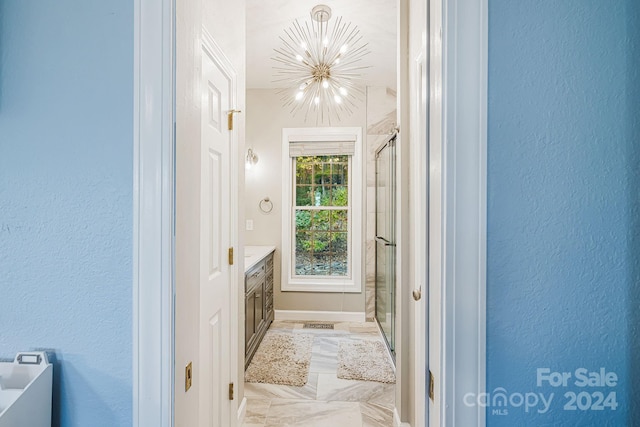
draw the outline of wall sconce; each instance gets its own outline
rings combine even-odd
[[[251,169],[258,161],[258,157],[256,153],[254,152],[252,148],[248,148],[246,157],[245,162],[246,169]]]

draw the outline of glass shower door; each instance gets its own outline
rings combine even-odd
[[[391,354],[395,358],[395,228],[395,215],[396,191],[395,178],[396,174],[395,161],[395,151],[396,135],[389,140],[376,151],[376,260],[375,285],[375,299],[376,319],[380,326]]]

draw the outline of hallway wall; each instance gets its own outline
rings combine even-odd
[[[553,0],[524,1],[492,0],[489,4],[488,175],[487,356],[487,392],[494,393],[501,386],[507,394],[532,392],[555,396],[547,413],[514,405],[487,407],[487,426],[542,425],[633,425],[640,417],[638,407],[639,343],[640,272],[639,219],[639,170],[640,160],[638,52],[640,15],[637,0],[569,0],[560,2]],[[618,410],[565,410],[566,392],[616,393]],[[575,371],[580,368],[598,372],[602,368],[617,375],[617,385],[606,387],[578,387]],[[566,386],[537,382],[538,367],[571,374]],[[496,409],[507,409],[508,415],[495,413]]]
[[[254,221],[254,230],[244,232],[247,245],[273,245],[277,247],[274,271],[276,284],[281,284],[281,225],[282,217],[281,194],[282,179],[281,172],[282,128],[315,126],[314,120],[304,121],[304,111],[292,117],[289,108],[282,107],[278,90],[268,89],[249,89],[247,93],[247,133],[246,146],[254,148],[259,157],[258,164],[245,172],[245,217]],[[396,93],[394,89],[380,86],[368,86],[366,90],[366,97],[350,117],[346,117],[334,126],[354,126],[363,128],[363,166],[364,170],[363,187],[363,212],[367,216],[362,222],[364,226],[362,293],[354,294],[343,294],[295,292],[281,292],[278,285],[275,292],[275,307],[280,310],[315,310],[364,312],[367,319],[373,321],[375,312],[375,150],[387,139],[396,122]],[[258,209],[258,201],[267,196],[273,201],[273,212],[266,214]]]
[[[132,218],[133,6],[129,1],[7,0],[0,4],[0,208],[0,359],[12,359],[18,351],[48,349],[54,356],[53,427],[130,426],[132,418],[132,288]]]
[[[365,308],[364,293],[365,287],[363,282],[361,293],[350,293],[280,292],[281,276],[282,188],[282,128],[315,126],[315,120],[305,124],[303,111],[292,117],[289,108],[283,107],[277,89],[248,89],[247,94],[246,135],[245,146],[254,148],[260,160],[252,169],[245,172],[245,218],[254,221],[254,230],[245,232],[245,245],[276,245],[276,252],[274,262],[274,305],[276,310],[344,311],[349,312],[364,312]],[[349,127],[362,127],[364,132],[366,124],[366,106],[364,100],[352,115],[331,125]],[[261,212],[257,203],[267,195],[273,203],[273,210],[268,214]]]

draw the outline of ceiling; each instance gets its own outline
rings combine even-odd
[[[309,21],[311,9],[318,4],[327,4],[332,10],[332,16],[329,23],[334,23],[335,18],[339,16],[358,27],[371,53],[362,60],[362,64],[372,67],[363,71],[363,77],[366,85],[396,87],[396,36],[397,32],[396,7],[396,0],[247,0],[246,24],[247,32],[247,89],[274,88],[279,87],[273,83],[273,49],[279,47],[281,43],[279,37],[284,34],[284,29],[289,28],[294,20]]]

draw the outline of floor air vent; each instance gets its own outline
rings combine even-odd
[[[303,327],[303,328],[308,329],[334,329],[334,324],[330,323],[305,323]]]

